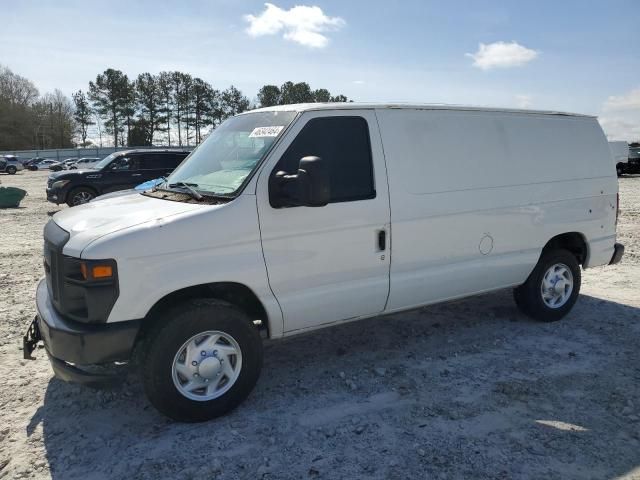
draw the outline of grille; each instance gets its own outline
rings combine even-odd
[[[56,309],[61,310],[61,291],[64,279],[62,250],[69,238],[69,233],[62,229],[51,219],[46,225],[44,231],[44,266],[47,285],[50,296]]]

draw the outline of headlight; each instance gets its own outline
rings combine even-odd
[[[57,306],[60,313],[76,321],[87,323],[105,323],[119,295],[119,290],[117,274],[117,265],[114,259],[96,260],[85,260],[69,257],[63,257],[63,277],[61,281],[62,287]]]
[[[60,180],[53,182],[53,183],[51,187],[52,189],[56,189],[63,188],[64,186],[70,182],[70,180]]]

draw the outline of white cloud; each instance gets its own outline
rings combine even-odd
[[[342,28],[346,23],[341,17],[328,17],[319,6],[295,6],[287,11],[270,3],[265,3],[265,10],[257,15],[245,15],[244,19],[250,24],[246,30],[248,34],[255,37],[267,35],[273,35],[283,32],[283,38],[311,48],[325,48],[330,40],[324,33]]]
[[[631,110],[640,110],[640,87],[630,91],[629,93],[618,96],[609,96],[604,104],[603,109],[608,111]]]
[[[527,109],[525,108],[530,108],[532,105],[532,100],[533,100],[531,95],[523,94],[518,94],[520,95],[515,95],[515,99],[517,107],[520,108]]]
[[[640,141],[640,86],[628,92],[621,95],[613,95],[608,97],[603,104],[602,108],[603,114],[599,119],[604,130],[610,140]]]
[[[629,121],[620,118],[603,116],[598,119],[609,140],[623,140],[629,142],[640,141],[640,116],[639,114],[635,121],[630,119]]]
[[[507,43],[501,41],[489,44],[480,43],[478,50],[475,54],[467,53],[465,55],[473,59],[473,66],[484,70],[488,70],[494,68],[509,68],[524,65],[534,59],[539,55],[538,51],[527,48],[515,42]]]

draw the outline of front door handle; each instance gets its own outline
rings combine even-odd
[[[385,251],[386,249],[386,230],[380,230],[378,233],[378,247],[379,251]]]
[[[130,176],[134,177],[138,177],[142,175],[138,173],[137,174],[135,173]]]

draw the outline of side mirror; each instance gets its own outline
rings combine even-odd
[[[321,207],[327,205],[330,199],[330,176],[328,166],[320,157],[308,156],[300,160],[298,172],[292,175],[282,171],[278,172],[271,178],[269,187],[270,193],[270,202],[273,207],[298,206]]]

